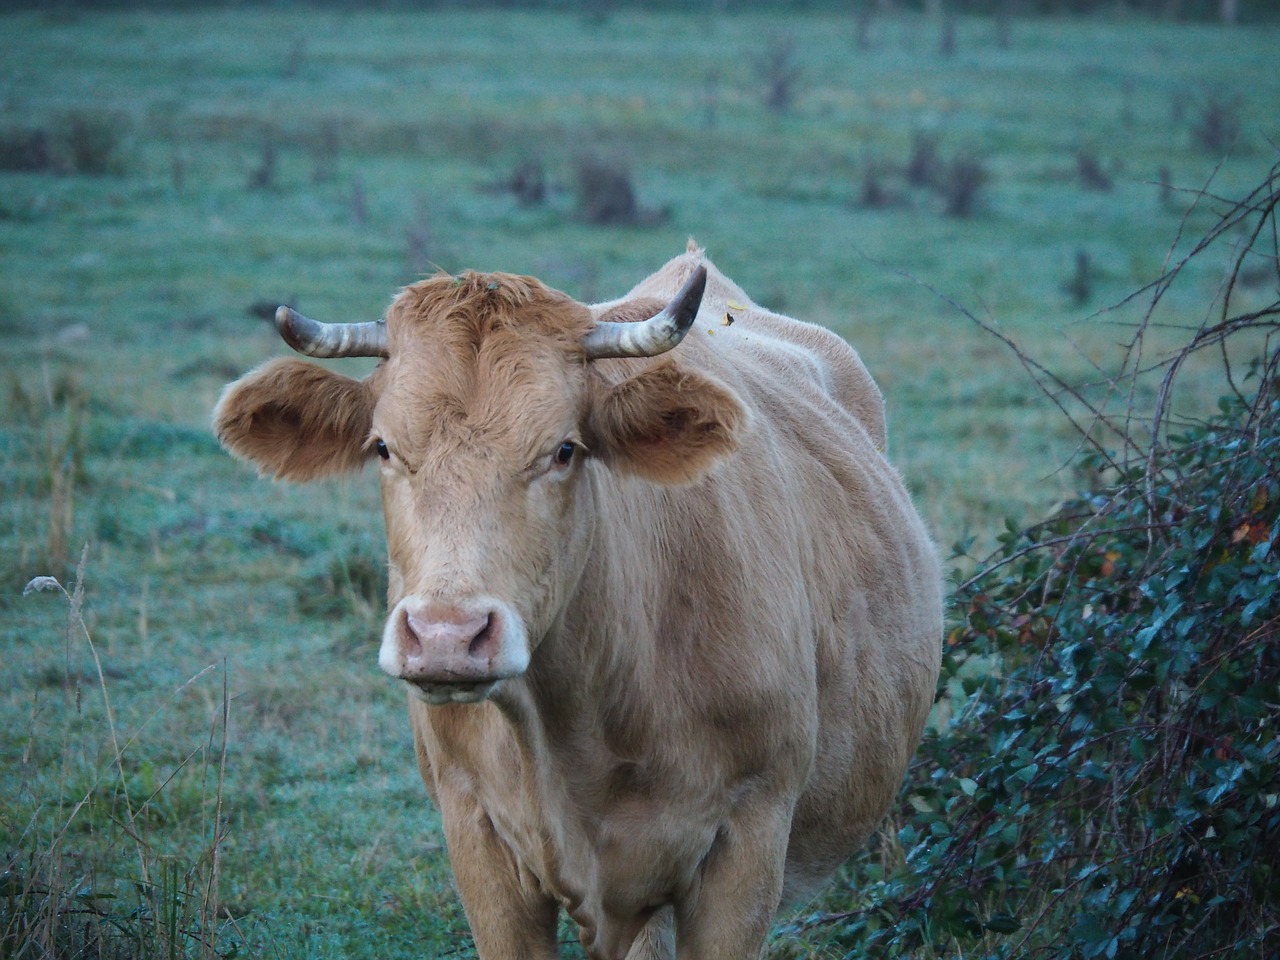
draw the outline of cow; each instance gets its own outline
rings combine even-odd
[[[281,306],[277,325],[293,349],[313,357],[376,356],[382,360],[363,380],[296,358],[274,359],[226,387],[213,415],[215,432],[226,449],[273,477],[305,482],[379,462],[389,565],[388,609],[377,664],[406,687],[418,767],[440,815],[456,883],[481,960],[556,957],[560,909],[575,921],[592,960],[758,958],[780,905],[810,895],[878,826],[898,789],[933,702],[941,655],[941,573],[935,549],[900,477],[887,460],[883,398],[857,354],[833,332],[758,307],[690,241],[689,248],[618,300],[588,307],[530,277],[472,272],[417,281],[400,291],[381,321],[325,325]]]

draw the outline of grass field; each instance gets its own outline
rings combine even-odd
[[[1102,20],[1017,22],[1006,49],[987,20],[961,20],[955,56],[939,56],[936,24],[909,16],[875,21],[868,50],[857,46],[852,20],[816,17],[499,14],[342,14],[299,11],[6,15],[0,108],[0,327],[4,398],[0,403],[0,652],[0,843],[13,857],[3,891],[62,888],[124,927],[161,929],[159,903],[185,912],[166,936],[177,942],[214,900],[236,920],[219,924],[218,950],[292,958],[470,955],[437,825],[413,766],[400,692],[376,673],[372,643],[380,621],[381,531],[373,476],[303,489],[262,483],[219,451],[206,424],[221,385],[284,347],[249,306],[285,300],[322,319],[374,318],[400,285],[438,266],[531,272],[583,300],[613,298],[696,238],[759,302],[835,328],[858,348],[887,395],[893,453],[945,546],[970,535],[989,545],[1006,515],[1030,520],[1073,488],[1073,429],[1027,379],[1014,356],[949,300],[1001,331],[1076,385],[1112,374],[1146,302],[1105,310],[1154,279],[1215,221],[1216,197],[1240,195],[1271,167],[1280,130],[1279,31]],[[599,227],[581,217],[576,173],[587,155],[630,172],[647,224]],[[1152,347],[1209,318],[1229,256],[1198,258],[1161,305]],[[971,217],[944,214],[960,159],[986,174]],[[544,202],[525,206],[500,185],[528,160],[539,161],[550,185]],[[797,72],[785,111],[766,108],[769,53]],[[935,187],[913,185],[902,170],[926,140],[936,146]],[[83,602],[54,590],[20,596],[32,576],[54,575],[72,592],[83,544]],[[1207,370],[1185,404],[1212,403],[1220,387]],[[805,955],[810,947],[780,935],[777,956]],[[1080,252],[1089,259],[1087,290],[1071,286]],[[883,202],[865,203],[867,170],[875,170]],[[1271,300],[1275,279],[1263,273],[1256,296]],[[46,162],[29,160],[41,134]]]

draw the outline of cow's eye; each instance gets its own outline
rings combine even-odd
[[[375,444],[376,451],[382,460],[389,460],[390,456],[388,447],[382,439],[378,439]]]
[[[553,457],[554,464],[561,467],[566,466],[571,462],[577,447],[577,445],[571,441],[564,441],[558,448]]]

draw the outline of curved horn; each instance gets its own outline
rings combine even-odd
[[[699,265],[670,303],[659,313],[647,320],[638,322],[598,322],[582,340],[584,352],[589,360],[622,357],[652,357],[670,350],[680,343],[692,325],[704,293],[707,276],[706,266]]]
[[[385,321],[325,324],[308,318],[283,305],[276,310],[275,321],[280,335],[295,350],[310,357],[325,358],[350,357],[388,357],[388,351]]]

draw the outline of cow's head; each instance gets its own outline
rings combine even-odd
[[[528,277],[477,274],[429,279],[404,289],[381,322],[320,325],[282,306],[276,320],[290,346],[313,357],[381,356],[380,365],[362,381],[298,359],[273,360],[227,387],[213,415],[216,434],[231,452],[279,479],[308,480],[356,469],[371,458],[380,466],[390,565],[389,610],[378,661],[385,672],[408,681],[431,703],[472,702],[486,698],[504,679],[520,675],[572,595],[591,546],[603,471],[625,472],[664,486],[689,482],[734,448],[745,411],[727,387],[663,354],[679,343],[699,309],[706,273],[699,266],[671,303],[630,301],[596,321],[588,308]]]

